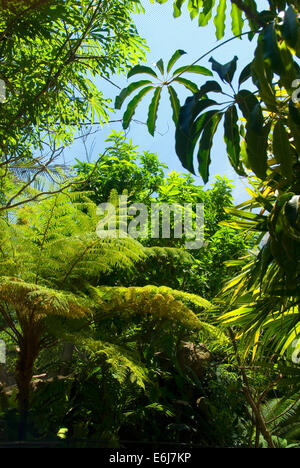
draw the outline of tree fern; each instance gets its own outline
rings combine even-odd
[[[142,287],[101,287],[93,288],[91,293],[93,298],[97,305],[96,317],[100,322],[106,318],[120,317],[124,320],[128,321],[132,318],[137,317],[141,320],[144,319],[157,323],[165,321],[169,321],[175,325],[180,325],[191,330],[197,330],[205,338],[223,345],[227,343],[226,337],[212,325],[205,321],[210,306],[209,302],[195,295],[165,287],[148,286]]]
[[[93,339],[88,339],[80,342],[82,348],[87,350],[90,359],[93,360],[97,365],[97,360],[103,356],[107,364],[110,366],[113,377],[121,384],[125,383],[126,379],[129,377],[130,381],[143,388],[144,389],[146,384],[149,380],[147,376],[147,369],[141,362],[137,353],[128,349],[124,346],[121,346],[113,343],[109,343]]]
[[[97,217],[96,206],[89,199],[87,193],[59,193],[50,198],[18,208],[11,212],[10,220],[1,218],[0,279],[0,311],[5,323],[5,330],[17,343],[20,351],[16,371],[19,394],[19,405],[22,418],[20,436],[24,435],[34,363],[41,349],[59,339],[72,343],[80,343],[80,347],[88,352],[92,359],[105,361],[117,381],[121,383],[128,379],[143,388],[147,380],[147,373],[141,359],[124,335],[120,340],[105,328],[101,329],[105,321],[111,322],[118,317],[129,326],[134,317],[146,318],[156,326],[165,321],[173,325],[199,332],[204,332],[215,340],[217,335],[215,328],[201,321],[198,316],[205,318],[209,303],[200,297],[165,287],[111,287],[99,286],[103,277],[109,272],[117,274],[134,268],[136,264],[157,256],[190,262],[190,254],[175,249],[146,248],[133,238],[99,238],[96,233]],[[70,333],[69,319],[79,320],[82,325],[81,336]],[[51,317],[65,317],[63,328],[55,330],[48,324]]]

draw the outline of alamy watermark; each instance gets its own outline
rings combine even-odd
[[[5,364],[6,362],[6,346],[4,341],[0,339],[0,364]]]
[[[299,364],[300,362],[300,338],[296,339],[292,342],[291,346],[293,350],[292,354],[291,355],[291,359],[294,364]]]
[[[300,103],[300,79],[295,79],[292,83],[292,88],[296,88],[294,92],[293,90],[292,96],[292,99],[293,103]]]
[[[183,205],[175,204],[170,205],[166,203],[151,203],[150,211],[144,203],[133,203],[128,206],[128,199],[126,195],[119,195],[116,203],[107,202],[99,204],[97,208],[97,213],[101,218],[97,225],[96,232],[99,238],[122,238],[131,237],[135,239],[140,238],[167,238],[184,239],[186,249],[198,249],[202,247],[204,242],[204,205],[200,203],[195,204],[187,203]]]
[[[0,103],[4,103],[6,100],[6,85],[4,81],[5,80],[0,79]]]

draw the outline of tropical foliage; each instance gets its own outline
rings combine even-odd
[[[172,1],[175,19],[186,7],[190,15],[203,28],[213,20],[217,41],[224,37],[229,14],[233,36],[219,43],[193,63],[177,66],[187,52],[178,48],[166,63],[159,59],[154,68],[142,64],[147,46],[137,31],[131,15],[144,11],[139,0],[26,1],[0,2],[0,75],[1,83],[0,177],[0,442],[29,439],[31,445],[44,440],[54,447],[118,447],[129,444],[208,447],[299,447],[299,332],[299,225],[299,73],[299,1],[268,1],[264,7],[253,0]],[[226,154],[234,171],[249,183],[250,199],[234,207],[231,182],[219,175],[210,187],[199,187],[192,175],[168,170],[155,153],[140,150],[123,132],[112,131],[96,161],[78,159],[70,169],[58,163],[62,151],[93,126],[107,123],[111,111],[110,98],[93,84],[96,76],[113,84],[113,74],[147,75],[147,79],[130,82],[115,98],[115,108],[119,110],[128,99],[122,122],[125,131],[133,121],[135,110],[146,94],[152,93],[145,128],[154,136],[162,88],[167,87],[175,130],[175,149],[182,166],[192,174],[198,172],[206,184],[214,155],[214,137],[222,122]],[[188,203],[193,227],[197,218],[197,205],[203,204],[205,214],[204,243],[200,249],[187,248],[188,235],[175,236],[175,209]],[[120,197],[136,207],[143,207],[152,221],[156,208],[169,207],[170,234],[163,235],[163,215],[157,219],[158,236],[151,236],[151,226],[136,231],[138,236],[124,235],[135,215],[121,212]],[[214,50],[244,35],[255,44],[255,55],[239,69],[238,56],[224,64],[214,60]],[[111,224],[102,207],[109,204],[119,219]],[[100,235],[99,225],[107,218],[107,236]],[[181,104],[179,91],[182,87],[191,94]],[[201,60],[209,56],[210,69],[202,65]],[[3,362],[3,342],[7,351]]]
[[[76,1],[37,2],[26,8],[26,2],[17,2],[16,11],[11,6],[1,10],[0,26],[1,30],[0,40],[1,56],[6,58],[1,65],[0,79],[5,83],[6,99],[5,106],[1,105],[1,159],[0,163],[1,191],[5,190],[7,183],[6,173],[25,171],[30,169],[29,180],[32,184],[39,174],[51,173],[64,146],[71,145],[77,128],[98,122],[102,124],[108,121],[111,108],[109,99],[93,84],[93,77],[100,76],[105,80],[113,73],[122,73],[144,57],[145,43],[139,36],[131,20],[131,14],[140,8],[139,2],[123,1]],[[8,209],[16,203],[15,198],[28,187],[25,183],[1,206],[1,210]],[[37,198],[43,194],[36,194]]]
[[[256,245],[253,251],[239,261],[232,261],[227,264],[239,268],[240,274],[229,282],[220,298],[227,311],[220,319],[223,323],[237,327],[236,338],[231,330],[232,339],[240,338],[246,346],[246,355],[251,350],[253,359],[257,357],[263,359],[267,356],[278,359],[287,352],[293,355],[293,363],[298,364],[299,315],[298,311],[299,247],[298,222],[299,196],[299,108],[297,88],[299,81],[299,2],[269,2],[269,10],[260,11],[256,2],[239,1],[225,2],[219,1],[214,20],[218,40],[224,35],[226,5],[231,2],[232,28],[235,37],[242,34],[243,16],[248,22],[252,30],[247,32],[249,39],[257,41],[253,60],[243,67],[236,84],[234,80],[238,62],[237,55],[227,64],[218,63],[211,55],[209,60],[213,70],[221,81],[211,80],[199,85],[180,107],[175,120],[176,130],[176,152],[183,166],[194,174],[194,152],[197,144],[198,171],[205,183],[208,179],[214,136],[222,119],[224,123],[224,139],[229,160],[236,173],[252,180],[251,200],[242,204],[238,209],[229,208],[227,212],[237,217],[236,222],[222,221],[223,225],[241,230],[247,236],[252,232],[256,233]],[[205,25],[211,19],[215,2],[187,2],[191,18],[198,16],[199,25]],[[274,444],[265,427],[263,419],[259,424],[270,447]],[[174,2],[174,17],[179,15],[184,2]],[[250,78],[256,90],[245,89],[245,84]],[[170,86],[174,77],[161,85]],[[237,8],[239,12],[238,18],[234,13]],[[214,98],[215,94],[219,96],[218,102]],[[192,69],[200,59],[191,65]]]

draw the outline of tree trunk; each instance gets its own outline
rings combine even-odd
[[[17,397],[18,401],[19,415],[20,415],[18,436],[19,440],[26,440],[30,393],[31,381],[33,374],[33,368],[35,360],[38,354],[38,349],[37,342],[32,336],[27,339],[24,337],[22,344],[20,344],[19,353],[16,369],[16,381],[18,389],[18,395]]]
[[[62,364],[60,368],[60,374],[63,375],[67,374],[69,371],[69,365],[73,358],[74,346],[74,344],[70,343],[64,343],[63,347],[62,358]]]

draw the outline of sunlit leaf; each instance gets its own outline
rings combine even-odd
[[[154,137],[155,125],[157,117],[157,111],[159,103],[161,92],[162,87],[157,87],[155,90],[154,95],[150,104],[148,114],[147,124],[149,132]]]
[[[175,52],[172,56],[168,63],[167,68],[167,73],[169,73],[171,69],[176,62],[176,61],[183,55],[187,53],[183,50],[179,49],[175,51]]]
[[[217,40],[220,40],[224,35],[225,29],[226,9],[226,0],[219,0],[219,4],[217,8],[217,13],[214,19],[214,23],[216,27],[216,34]]]
[[[124,129],[128,128],[128,127],[135,112],[136,108],[138,104],[141,100],[143,96],[147,94],[150,90],[154,88],[153,86],[147,86],[141,90],[130,102],[127,107],[127,108],[123,116],[123,120],[122,124]]]
[[[158,78],[156,72],[151,68],[147,66],[141,65],[136,65],[128,72],[127,77],[128,79],[136,74],[143,74],[141,73],[149,74],[154,77],[157,78]]]
[[[189,66],[183,66],[177,69],[173,72],[173,76],[184,72],[189,73],[195,73],[208,76],[212,76],[212,72],[206,68],[202,66],[196,65],[193,65]]]
[[[176,92],[172,86],[170,84],[167,89],[168,89],[171,105],[173,112],[172,118],[176,126],[178,121],[180,108],[180,103]]]
[[[237,36],[241,34],[242,33],[244,21],[243,22],[242,16],[243,12],[237,7],[237,5],[232,3],[231,8],[232,27],[231,28],[234,35]]]
[[[116,95],[115,102],[115,109],[120,109],[125,99],[134,91],[142,86],[150,84],[152,82],[149,80],[140,80],[142,81],[131,83],[126,89],[125,87],[117,97]]]
[[[174,78],[174,81],[184,85],[188,90],[192,91],[192,93],[197,93],[198,91],[198,87],[195,83],[180,76],[181,77]]]
[[[157,61],[156,64],[157,67],[161,73],[162,74],[164,74],[164,67],[163,60],[161,59]]]

